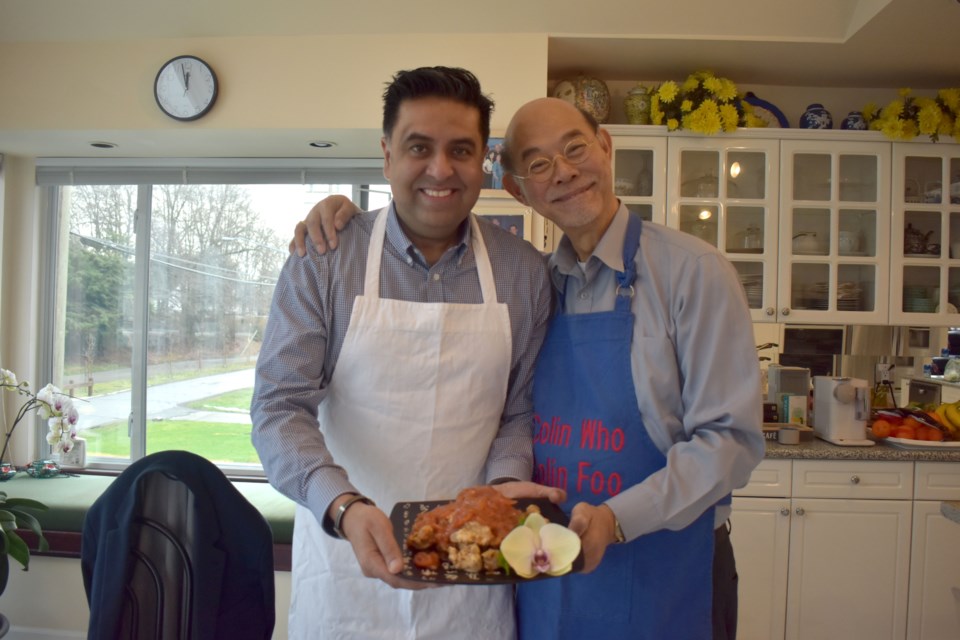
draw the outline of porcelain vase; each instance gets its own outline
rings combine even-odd
[[[867,130],[867,125],[861,111],[851,111],[841,123],[841,129],[848,130]]]
[[[833,129],[833,121],[830,113],[820,102],[809,105],[800,118],[800,128],[811,129]]]

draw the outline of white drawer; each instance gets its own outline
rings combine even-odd
[[[960,500],[960,463],[952,462],[917,462],[915,477],[915,499],[920,500]]]
[[[791,460],[783,459],[764,459],[752,472],[749,483],[744,487],[733,492],[733,496],[756,497],[789,497],[791,490]]]
[[[864,461],[849,460],[835,461],[813,460],[796,460],[793,466],[793,496],[807,498],[905,499],[909,500],[913,498],[914,462]]]

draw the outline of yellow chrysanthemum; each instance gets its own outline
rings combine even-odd
[[[722,129],[722,125],[719,110],[716,103],[712,100],[705,100],[700,106],[684,118],[685,127],[691,130],[709,135],[719,133]]]
[[[736,100],[738,93],[735,83],[725,78],[720,78],[720,87],[716,93],[717,97],[722,101],[730,102]]]
[[[901,88],[898,90],[898,94],[903,98],[907,98],[912,93],[912,89],[908,88]]]
[[[678,129],[680,124],[676,118],[671,118],[667,120],[667,127],[669,131],[672,131]]]
[[[676,97],[679,92],[679,89],[676,83],[672,81],[667,81],[661,85],[657,93],[660,100],[664,103],[671,103]]]
[[[715,95],[718,95],[721,90],[723,86],[721,81],[718,78],[710,76],[712,77],[707,77],[703,80],[703,84],[704,88]]]
[[[901,100],[897,100],[888,104],[881,112],[880,118],[883,120],[897,119],[903,113],[904,107],[904,102]]]
[[[939,106],[930,99],[929,103],[923,105],[919,110],[917,117],[918,132],[928,135],[935,135],[938,131],[942,116],[942,112]]]
[[[736,131],[740,116],[735,106],[728,104],[720,106],[719,110],[723,129],[726,132]]]
[[[862,112],[865,122],[869,125],[871,121],[873,121],[879,109],[875,103],[871,102],[867,104],[862,108]]]
[[[938,92],[938,96],[940,100],[947,109],[955,113],[960,111],[960,89],[956,88],[952,88],[948,89],[943,89]]]
[[[681,113],[687,113],[693,110],[693,104],[692,100],[688,99],[684,99],[681,103],[680,109]]]

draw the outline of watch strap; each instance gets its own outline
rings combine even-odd
[[[357,494],[345,501],[338,507],[332,528],[334,534],[337,538],[346,539],[342,529],[343,518],[349,507],[358,502],[362,502],[371,506],[376,506],[373,501],[365,496]]]

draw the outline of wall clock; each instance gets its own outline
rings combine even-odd
[[[181,55],[168,61],[159,69],[154,84],[154,93],[157,104],[164,113],[172,118],[182,121],[196,120],[208,113],[215,103],[218,93],[218,81],[216,75],[210,65],[198,57],[190,55]]]

